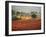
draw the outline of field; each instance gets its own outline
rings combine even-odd
[[[12,23],[12,31],[16,31],[27,30],[37,30],[41,29],[41,20],[39,18],[38,20],[34,19],[35,20],[13,20]]]

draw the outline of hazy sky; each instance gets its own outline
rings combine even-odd
[[[34,11],[39,12],[41,12],[41,7],[31,6],[12,6],[12,9],[16,11],[25,12],[29,13],[30,12]]]

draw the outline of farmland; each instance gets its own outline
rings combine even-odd
[[[27,30],[37,30],[41,29],[41,20],[40,19],[36,19],[32,20],[33,19],[29,19],[27,20],[13,20],[12,23],[12,31],[16,31]]]

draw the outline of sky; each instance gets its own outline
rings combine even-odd
[[[37,13],[41,12],[41,7],[33,6],[14,6],[13,4],[12,8],[15,12],[16,11],[27,13],[31,13],[32,11],[36,11]]]
[[[31,6],[12,6],[13,10],[17,11],[28,12],[34,11],[41,12],[41,7]]]

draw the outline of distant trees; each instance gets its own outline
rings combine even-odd
[[[13,9],[12,11],[12,15],[15,15],[15,11]]]
[[[31,12],[31,14],[32,18],[36,18],[37,16],[37,14],[36,16],[37,12]]]
[[[17,17],[20,16],[20,12],[18,11],[17,10],[16,14],[14,10],[12,10],[12,20],[17,20],[22,18]]]
[[[15,17],[15,12],[16,11],[12,10],[12,20],[15,19],[16,15]]]
[[[20,13],[18,10],[16,13],[17,16],[21,14]]]
[[[26,13],[17,11],[15,12],[16,11],[12,10],[12,19],[15,20],[13,19],[17,20],[21,19],[21,16],[30,16],[33,18],[36,18],[37,16],[37,12],[33,11],[31,12],[31,16],[30,13],[28,13],[24,12]]]

